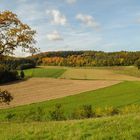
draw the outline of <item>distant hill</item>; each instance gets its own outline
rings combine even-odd
[[[94,51],[59,51],[55,52],[46,52],[40,53],[29,57],[27,58],[31,58],[35,60],[37,64],[47,65],[60,66],[127,66],[134,65],[136,61],[140,59],[140,51],[134,52],[123,51],[117,52],[112,52]]]

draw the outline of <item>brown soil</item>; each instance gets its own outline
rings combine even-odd
[[[1,89],[5,89],[11,92],[14,97],[14,99],[9,106],[7,105],[1,105],[0,108],[12,107],[34,103],[54,99],[76,94],[87,91],[94,90],[112,85],[119,83],[120,81],[110,80],[112,81],[102,80],[94,80],[90,81],[82,80],[74,80],[58,79],[40,78],[31,78],[29,80],[17,83],[10,84],[8,85],[0,86]]]

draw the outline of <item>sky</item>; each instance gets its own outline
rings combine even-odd
[[[9,0],[0,0],[0,11],[8,10],[13,12],[17,14],[18,18],[24,23],[28,24],[31,28],[37,31],[36,38],[37,42],[36,47],[40,48],[42,52],[45,51],[84,50],[88,50],[112,51],[122,51],[120,50],[129,51],[140,51],[140,0]],[[17,51],[18,55],[23,55],[18,52]]]

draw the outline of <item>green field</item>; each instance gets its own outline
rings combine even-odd
[[[69,96],[64,98],[47,101],[45,102],[28,105],[14,108],[10,109],[0,110],[0,117],[1,121],[6,121],[6,116],[10,113],[11,113],[15,116],[13,116],[13,120],[18,121],[20,121],[24,119],[25,116],[27,120],[28,118],[28,113],[29,115],[31,110],[32,111],[36,112],[36,109],[39,107],[46,113],[40,117],[42,117],[42,120],[47,120],[48,110],[51,110],[54,106],[56,104],[62,104],[63,107],[67,117],[68,116],[69,116],[74,109],[82,105],[89,104],[90,104],[94,107],[92,108],[96,108],[100,107],[101,108],[113,106],[114,107],[123,107],[127,105],[134,104],[140,104],[140,82],[124,82],[122,83],[94,91],[91,91],[87,92],[72,96]]]
[[[95,119],[71,121],[55,122],[40,122],[20,123],[0,123],[0,139],[3,140],[139,140],[140,138],[140,115],[138,112],[137,114],[121,115],[116,116],[112,117],[106,117]]]
[[[80,68],[75,68],[65,67],[51,66],[47,66],[45,67],[40,67],[32,69],[24,70],[25,76],[28,77],[44,77],[57,78],[72,79],[86,79],[84,80],[93,79],[111,80],[115,80],[132,81],[139,81],[140,75],[140,70],[133,66],[123,67],[122,66],[118,67],[102,67],[84,68],[86,67]]]
[[[61,76],[66,70],[65,69],[55,68],[46,68],[48,69],[44,68],[36,68],[32,69],[24,70],[25,76],[28,77],[44,77],[57,78]]]
[[[100,79],[111,80],[121,80],[122,82],[116,85],[92,91],[85,92],[80,94],[38,103],[7,109],[0,109],[0,140],[20,140],[18,139],[26,140],[63,140],[140,140],[140,113],[139,115],[140,108],[140,90],[139,71],[134,67],[114,67],[92,68],[78,68],[56,67],[40,67],[40,68],[24,70],[26,77],[49,77],[53,78],[76,79],[91,80],[98,79],[100,83]],[[98,111],[99,115],[101,113],[105,114],[100,118],[96,117],[92,119],[78,120],[69,120],[60,122],[50,121],[49,115],[49,111],[54,109],[55,104],[61,104],[65,115],[67,119],[71,119],[71,115],[75,109],[79,108],[83,105],[92,105],[94,111]],[[106,107],[110,108],[111,107],[118,108],[120,111],[119,115],[111,116],[99,111],[104,111]],[[138,105],[138,108],[134,106],[129,108],[129,105]],[[39,121],[36,120],[36,116],[39,117]],[[39,111],[37,110],[42,109]]]

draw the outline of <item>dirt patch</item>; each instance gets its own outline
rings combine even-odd
[[[121,81],[116,81],[96,80],[92,81],[80,80],[74,80],[58,79],[40,78],[31,78],[29,80],[17,83],[12,83],[14,84],[8,85],[0,86],[1,89],[6,89],[11,92],[14,97],[14,99],[11,103],[10,106],[2,105],[1,104],[0,108],[11,107],[22,105],[24,105],[39,102],[54,99],[76,94],[87,91],[94,90],[112,85],[119,83]]]

